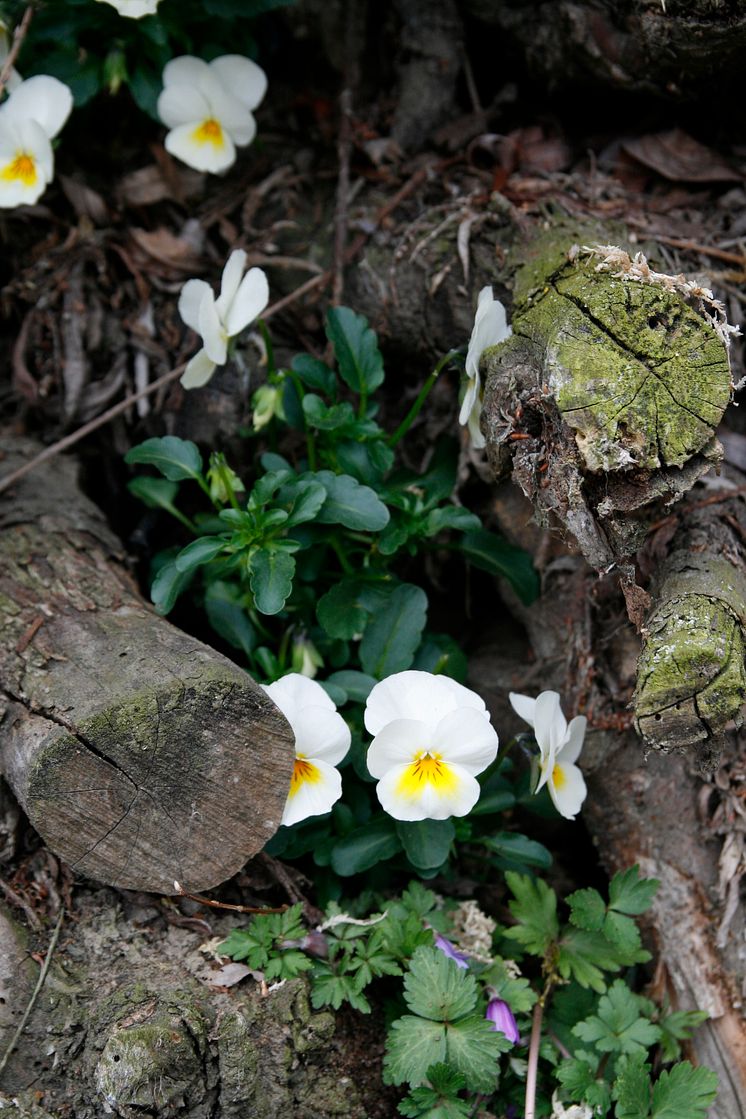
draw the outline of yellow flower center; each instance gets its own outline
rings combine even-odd
[[[38,176],[34,157],[21,151],[14,160],[3,168],[0,176],[3,180],[15,182],[20,181],[26,186],[33,186],[36,182]]]
[[[294,763],[289,794],[291,798],[296,795],[303,783],[315,784],[321,780],[321,773],[317,766],[307,760],[302,756],[297,756]]]
[[[560,765],[554,765],[552,772],[552,782],[556,791],[562,790],[566,783],[566,775],[563,769]]]
[[[434,786],[439,793],[449,793],[459,784],[451,768],[444,762],[439,754],[432,754],[428,751],[420,751],[416,756],[414,762],[409,765],[400,777],[396,790],[397,795],[413,797],[419,795],[427,784]]]
[[[225,142],[222,126],[216,118],[208,118],[199,125],[195,130],[193,134],[193,138],[196,142],[201,144],[210,143],[217,148],[222,148]]]

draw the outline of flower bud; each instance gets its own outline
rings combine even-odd
[[[254,408],[252,422],[254,427],[257,431],[268,424],[275,416],[283,418],[281,390],[279,386],[266,384],[259,387],[253,395],[253,402]]]
[[[317,674],[319,668],[323,666],[323,659],[312,642],[307,637],[301,637],[293,641],[291,660],[292,670],[306,677],[313,679]]]
[[[489,1000],[485,1016],[493,1025],[493,1029],[498,1032],[502,1032],[511,1043],[516,1044],[519,1040],[519,1034],[515,1018],[507,1003],[500,998],[494,997]]]

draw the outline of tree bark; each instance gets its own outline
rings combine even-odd
[[[121,549],[97,510],[78,490],[72,461],[59,458],[37,470],[0,499],[0,611],[4,636],[0,656],[0,694],[5,712],[0,727],[0,755],[5,776],[31,821],[49,846],[77,872],[120,887],[175,893],[175,879],[188,891],[212,887],[234,874],[277,830],[288,791],[294,756],[294,738],[283,716],[247,674],[219,654],[173,627],[142,602],[122,561]],[[14,443],[5,461],[11,470],[33,451],[30,444]]]

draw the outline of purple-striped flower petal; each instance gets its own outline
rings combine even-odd
[[[494,997],[489,1000],[485,1016],[493,1025],[493,1029],[498,1032],[502,1032],[513,1045],[519,1041],[519,1034],[515,1018],[507,1003],[499,998]]]

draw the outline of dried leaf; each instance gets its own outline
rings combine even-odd
[[[93,224],[101,226],[107,224],[111,217],[109,209],[104,199],[98,192],[68,176],[59,173],[58,179],[66,196],[73,207],[78,217],[88,217]]]
[[[682,130],[674,129],[667,132],[652,134],[624,142],[623,149],[639,162],[672,182],[708,182],[741,181],[742,177],[711,149],[701,144]]]
[[[123,176],[119,183],[116,193],[119,200],[125,204],[133,206],[147,206],[166,199],[171,200],[185,198],[201,193],[204,187],[206,175],[190,169],[178,168],[175,172],[178,188],[174,189],[157,165],[152,164]]]
[[[130,229],[130,237],[135,246],[154,261],[164,266],[170,272],[175,273],[177,278],[183,275],[190,276],[201,268],[200,259],[190,238],[176,236],[164,226],[151,231],[134,227]]]

